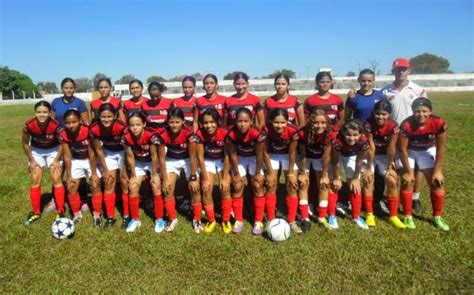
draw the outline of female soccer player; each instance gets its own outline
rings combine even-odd
[[[186,176],[191,194],[192,204],[201,204],[201,200],[199,180],[197,173],[197,168],[196,145],[192,131],[192,129],[184,125],[184,114],[182,110],[178,108],[172,108],[169,112],[167,121],[168,125],[158,136],[159,145],[158,152],[162,181],[162,189],[165,196],[164,202],[164,206],[169,219],[164,231],[174,231],[178,223],[178,219],[176,218],[175,201],[175,189],[176,181],[183,170]],[[202,206],[198,213],[196,206],[193,206],[194,212],[193,224],[195,232],[200,232],[202,229],[201,220]]]
[[[315,178],[313,181],[319,189],[319,199],[318,220],[320,224],[326,228],[338,228],[337,221],[335,217],[335,211],[337,199],[337,194],[330,188],[329,169],[332,147],[332,142],[336,137],[337,133],[332,130],[328,117],[324,110],[318,109],[314,109],[309,116],[307,125],[299,131],[299,151],[300,157],[298,181],[299,179],[299,199],[301,216],[303,220],[302,225],[302,230],[309,229],[309,212],[308,203],[309,173],[312,168],[315,172]],[[327,219],[328,207],[331,207],[329,224]]]
[[[226,138],[226,148],[228,151],[233,176],[232,177],[233,192],[232,193],[232,205],[234,213],[235,222],[232,231],[236,234],[242,233],[243,227],[243,193],[244,187],[242,178],[248,174],[251,176],[249,182],[252,186],[252,190],[254,195],[255,213],[255,221],[252,233],[257,235],[261,235],[263,231],[262,219],[265,205],[264,192],[264,176],[262,172],[266,137],[265,133],[253,126],[253,119],[251,111],[243,106],[237,111],[236,116],[237,121],[235,126],[229,132]]]
[[[398,191],[397,187],[398,179],[397,173],[394,166],[394,162],[399,132],[398,124],[394,120],[390,118],[391,108],[391,104],[386,100],[381,100],[375,103],[373,110],[373,115],[364,123],[364,128],[368,135],[369,145],[375,147],[374,165],[378,170],[380,175],[384,176],[388,191],[389,222],[397,228],[405,228],[404,224],[398,217]],[[375,226],[375,216],[371,213],[367,213],[366,221],[368,226]],[[366,198],[366,208],[372,207],[371,200]]]
[[[305,123],[304,112],[303,107],[297,97],[293,96],[289,94],[290,79],[286,74],[281,74],[274,78],[274,85],[276,92],[276,94],[266,99],[263,106],[265,117],[268,121],[268,115],[271,110],[277,108],[283,108],[287,110],[289,118],[289,122],[301,128]],[[269,122],[265,122],[266,125]]]
[[[355,94],[355,96],[349,97],[347,98],[345,106],[345,119],[348,120],[352,118],[356,119],[361,123],[366,122],[372,115],[373,108],[375,103],[385,98],[381,91],[375,90],[373,89],[375,80],[375,73],[369,69],[365,69],[360,72],[358,78],[358,83],[360,84],[360,88]]]
[[[60,130],[59,122],[51,118],[51,105],[46,101],[41,101],[35,104],[35,117],[29,120],[24,124],[22,132],[22,147],[29,161],[30,187],[30,200],[33,210],[24,222],[25,225],[29,225],[39,219],[41,214],[40,210],[41,198],[41,184],[43,173],[43,168],[46,166],[49,170],[53,185],[54,199],[55,199],[58,217],[64,215],[64,196],[65,192],[61,178],[62,172],[61,162],[62,150],[57,137]]]
[[[164,84],[157,82],[151,82],[148,86],[148,90],[150,97],[150,99],[144,102],[141,106],[142,111],[147,121],[147,127],[153,129],[153,131],[158,132],[165,126],[168,114],[170,110],[173,100],[163,97],[162,94],[167,88]]]
[[[104,194],[97,194],[92,197],[92,201],[94,217],[97,222],[96,226],[100,226],[102,222],[100,216],[102,209],[102,197],[105,204],[107,218],[105,223],[105,227],[112,227],[115,223],[115,203],[116,197],[115,190],[117,169],[121,176],[121,187],[123,195],[128,195],[128,178],[124,166],[124,160],[125,158],[123,145],[121,143],[122,138],[127,129],[126,123],[117,118],[117,110],[114,105],[107,103],[103,103],[99,108],[97,112],[97,119],[89,127],[93,146],[97,160],[100,166],[104,188]],[[124,212],[124,217],[128,217],[128,207]],[[128,196],[126,198],[122,197],[122,199],[127,199],[123,206],[128,205]]]
[[[97,194],[101,194],[100,187],[100,172],[97,168],[95,155],[90,144],[89,135],[89,130],[85,125],[81,123],[81,114],[75,109],[70,109],[64,113],[63,118],[65,125],[65,129],[61,131],[58,138],[61,143],[64,156],[65,167],[67,174],[67,182],[69,204],[74,216],[72,221],[76,223],[80,222],[82,218],[80,197],[78,191],[79,184],[81,178],[90,177],[90,188],[93,200]],[[94,225],[102,225],[97,221],[96,214],[94,218]]]
[[[240,107],[244,107],[248,108],[251,112],[253,117],[257,119],[257,128],[262,129],[265,125],[265,116],[260,102],[260,98],[248,92],[249,78],[247,74],[242,72],[237,72],[233,78],[233,83],[236,93],[230,97],[228,97],[225,103],[226,117],[225,121],[228,128],[234,127],[236,120],[236,112]]]
[[[64,78],[61,83],[61,87],[63,94],[63,96],[54,99],[51,105],[52,107],[52,111],[51,116],[59,122],[61,127],[65,126],[63,118],[65,112],[71,109],[76,109],[80,114],[80,118],[83,124],[87,125],[90,123],[88,110],[86,105],[83,100],[79,98],[74,96],[75,86],[75,81],[70,78]]]
[[[148,100],[148,98],[144,97],[143,94],[143,84],[140,80],[136,79],[133,80],[129,82],[129,89],[131,96],[133,97],[123,103],[123,108],[125,115],[127,118],[129,117],[131,112],[140,112],[142,104]]]
[[[225,112],[224,106],[227,98],[217,93],[218,85],[218,81],[217,77],[213,74],[207,74],[203,80],[203,87],[206,93],[204,96],[197,98],[194,108],[194,120],[193,129],[195,133],[199,128],[199,120],[202,115],[206,109],[211,108],[215,108],[218,112],[221,119],[220,125],[223,125],[224,114]]]
[[[372,147],[369,148],[369,142],[364,134],[362,125],[357,120],[349,120],[343,124],[332,144],[332,159],[333,163],[338,163],[341,158],[350,191],[349,196],[352,208],[352,215],[353,221],[360,229],[369,229],[364,219],[360,216],[362,204],[362,193],[367,204],[372,204],[373,179],[372,164],[373,154]],[[334,178],[338,178],[339,173],[337,165],[333,165],[334,170],[333,173]],[[360,182],[361,173],[362,173],[363,183],[362,190]],[[371,207],[367,207],[366,210],[369,213],[373,213]]]
[[[100,93],[101,97],[92,101],[90,105],[91,116],[92,120],[98,119],[98,111],[101,105],[107,103],[112,104],[115,109],[118,116],[121,120],[125,121],[125,116],[122,109],[122,103],[120,98],[114,97],[111,96],[112,84],[111,80],[108,78],[102,78],[98,81],[97,88]]]
[[[227,134],[227,130],[219,126],[219,115],[216,109],[210,108],[203,113],[200,124],[203,126],[196,132],[197,151],[197,155],[200,165],[202,177],[202,200],[208,221],[204,228],[204,232],[211,233],[215,228],[216,223],[215,220],[213,198],[212,194],[214,185],[214,177],[218,175],[219,189],[221,197],[222,217],[222,226],[224,234],[228,234],[232,232],[232,226],[230,222],[230,216],[232,208],[232,202],[230,192],[229,158],[225,150],[225,139]],[[192,206],[196,215],[200,213],[202,207],[198,202]]]
[[[285,173],[287,195],[286,200],[288,211],[288,221],[293,232],[302,234],[302,230],[296,222],[296,215],[298,207],[298,194],[297,196],[298,182],[296,172],[296,155],[299,136],[297,127],[288,122],[288,113],[286,109],[280,108],[276,108],[271,110],[268,116],[269,123],[264,129],[267,135],[265,154],[266,160],[266,180],[267,185],[265,198],[256,197],[254,200],[255,206],[255,227],[259,229],[263,219],[263,208],[266,208],[268,221],[275,219],[276,195],[277,185],[279,176],[281,170]],[[309,218],[303,222],[305,231],[309,230]]]
[[[158,162],[157,151],[158,139],[156,134],[149,130],[145,129],[146,125],[146,120],[142,112],[131,112],[128,118],[128,127],[129,131],[123,136],[122,143],[124,145],[127,163],[130,170],[129,191],[130,196],[129,203],[131,219],[126,228],[126,232],[133,232],[141,226],[139,214],[139,190],[143,180],[148,171],[151,176],[151,186],[154,200],[155,232],[159,233],[164,229],[163,212],[163,202],[161,192],[161,182],[158,173]]]
[[[316,82],[317,93],[307,98],[304,103],[304,109],[306,114],[310,114],[314,108],[318,108],[324,110],[328,116],[333,130],[338,130],[341,125],[344,121],[344,107],[342,99],[337,95],[331,93],[330,91],[333,81],[331,74],[323,71],[318,73],[315,78]]]
[[[404,170],[402,178],[401,199],[403,205],[405,217],[404,222],[408,229],[416,229],[412,216],[412,196],[414,183],[415,179],[414,174],[414,167],[416,163],[430,185],[430,194],[433,210],[433,221],[436,227],[445,231],[449,231],[449,226],[441,216],[443,207],[445,194],[444,187],[444,177],[442,173],[442,163],[444,159],[447,126],[442,118],[432,115],[432,106],[431,101],[423,97],[419,97],[413,101],[412,106],[414,115],[410,116],[401,124],[399,141],[400,157]]]
[[[195,77],[187,76],[183,78],[182,82],[183,96],[178,98],[174,99],[172,103],[173,106],[182,109],[185,117],[185,126],[193,126],[194,115],[193,110],[194,104],[195,106],[196,97],[194,96],[195,92],[196,82]]]

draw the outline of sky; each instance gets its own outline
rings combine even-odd
[[[427,52],[448,58],[453,72],[470,72],[474,70],[474,41],[473,20],[474,12],[472,0],[369,0],[363,1],[321,0],[253,0],[209,0],[205,1],[191,0],[112,0],[42,0],[0,0],[0,66],[7,66],[30,76],[34,82],[47,81],[59,83],[64,77],[91,77],[101,72],[116,80],[128,73],[144,80],[153,74],[168,78],[179,75],[197,73],[214,73],[219,77],[236,70],[245,71],[252,77],[265,75],[284,67],[296,72],[298,77],[314,77],[320,68],[332,68],[336,75],[343,76],[349,71],[355,72],[370,66],[372,60],[378,63],[381,74],[387,74],[395,57],[410,57]]]

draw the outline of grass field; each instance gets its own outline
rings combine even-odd
[[[58,241],[51,237],[50,226],[56,214],[50,213],[44,214],[42,219],[28,228],[21,224],[30,209],[26,160],[20,145],[20,125],[33,114],[32,106],[4,106],[0,107],[0,209],[1,214],[0,225],[0,292],[29,293],[98,292],[115,293],[119,292],[254,293],[340,293],[474,293],[474,252],[473,241],[474,185],[471,177],[474,173],[474,93],[465,93],[432,93],[435,114],[445,118],[449,128],[446,160],[444,169],[447,193],[444,216],[451,226],[451,232],[441,232],[430,224],[431,209],[426,186],[421,196],[426,209],[424,215],[416,217],[417,230],[397,230],[390,226],[384,217],[379,218],[377,227],[369,231],[360,231],[347,219],[340,220],[340,230],[327,232],[313,224],[312,230],[305,235],[293,236],[286,242],[275,244],[264,238],[252,236],[250,232],[251,226],[247,222],[244,235],[224,235],[220,229],[209,235],[195,235],[186,217],[180,216],[180,224],[175,232],[156,235],[153,230],[153,220],[143,217],[143,226],[134,234],[127,234],[117,226],[109,230],[92,228],[92,218],[89,214],[76,228],[77,233],[72,240]],[[48,192],[52,186],[44,180],[43,191]]]

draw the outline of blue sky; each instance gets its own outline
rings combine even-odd
[[[320,67],[331,67],[338,76],[369,66],[369,60],[379,61],[381,73],[388,73],[393,59],[400,56],[411,57],[427,52],[445,57],[451,62],[451,70],[458,72],[474,71],[473,1],[451,0],[330,1],[308,0],[215,1],[167,0],[163,1],[141,0],[130,1],[94,0],[76,1],[0,0],[0,63],[29,75],[35,81],[53,81],[57,83],[64,77],[91,77],[99,72],[107,74],[115,80],[128,73],[144,80],[154,74],[167,77],[198,72],[206,73],[211,72],[221,76],[235,70],[244,70],[252,77],[264,75],[281,68],[293,69],[299,77],[314,76]]]

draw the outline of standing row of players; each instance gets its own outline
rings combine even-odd
[[[42,168],[47,165],[51,171],[58,214],[64,214],[64,192],[60,160],[63,154],[67,174],[68,200],[76,222],[82,218],[77,190],[80,178],[90,177],[94,222],[98,226],[102,225],[102,202],[105,202],[106,226],[112,226],[115,221],[115,183],[118,174],[121,178],[124,224],[128,232],[135,231],[140,226],[138,190],[148,171],[152,190],[157,232],[174,230],[177,224],[174,193],[176,181],[183,169],[189,186],[193,207],[193,227],[196,232],[212,232],[216,226],[212,193],[214,179],[217,174],[221,194],[222,228],[225,233],[240,233],[243,228],[243,177],[250,175],[248,182],[253,190],[254,220],[253,234],[262,234],[264,212],[269,220],[275,218],[276,188],[279,172],[286,172],[288,220],[294,232],[308,231],[310,227],[308,204],[308,188],[311,181],[319,187],[318,222],[328,228],[338,228],[335,212],[337,193],[340,189],[339,162],[341,162],[350,186],[350,198],[354,223],[361,228],[375,225],[372,204],[373,178],[372,167],[376,166],[387,182],[391,224],[401,228],[415,228],[411,213],[411,193],[414,181],[414,160],[430,182],[435,225],[444,230],[450,229],[441,217],[444,195],[441,165],[444,152],[445,125],[442,119],[431,115],[431,102],[425,98],[417,98],[412,105],[414,114],[401,123],[400,140],[397,125],[390,117],[393,107],[389,100],[380,100],[375,104],[367,121],[363,124],[355,120],[344,121],[342,99],[329,92],[332,79],[329,73],[321,72],[316,77],[318,93],[307,99],[304,105],[288,93],[289,79],[283,76],[275,78],[276,94],[266,100],[262,106],[258,98],[247,92],[248,78],[244,73],[237,74],[233,82],[238,93],[228,99],[217,94],[217,77],[207,74],[203,82],[206,95],[197,99],[193,97],[195,82],[190,76],[183,80],[185,95],[180,99],[170,100],[162,97],[163,84],[151,83],[148,88],[151,100],[141,96],[143,87],[139,81],[131,81],[130,88],[133,98],[123,104],[123,113],[120,102],[110,96],[111,82],[105,79],[99,82],[102,98],[92,103],[93,123],[86,128],[87,114],[79,109],[66,109],[60,118],[58,108],[42,101],[35,106],[36,116],[25,125],[23,146],[29,158],[32,181],[30,196],[34,212],[28,217],[27,224],[39,219],[40,187]],[[405,216],[403,222],[398,219],[398,175],[402,175],[401,199]],[[64,93],[60,103],[66,104],[77,99]],[[204,207],[208,222],[203,226],[201,222],[201,212]],[[398,141],[400,156],[399,166],[394,165]],[[69,84],[74,88],[73,80],[65,80],[62,85],[63,91]],[[361,216],[362,201],[365,205],[367,223]],[[302,219],[301,223],[295,222],[298,205]],[[316,171],[316,178],[309,179],[310,168]],[[59,123],[49,117],[52,109],[56,118],[61,119]],[[230,217],[233,210],[235,223],[231,226]],[[359,80],[370,74],[366,71],[361,73]],[[127,125],[122,121],[119,117],[125,117]],[[179,105],[181,99],[187,106]],[[163,219],[166,211],[168,222]]]

